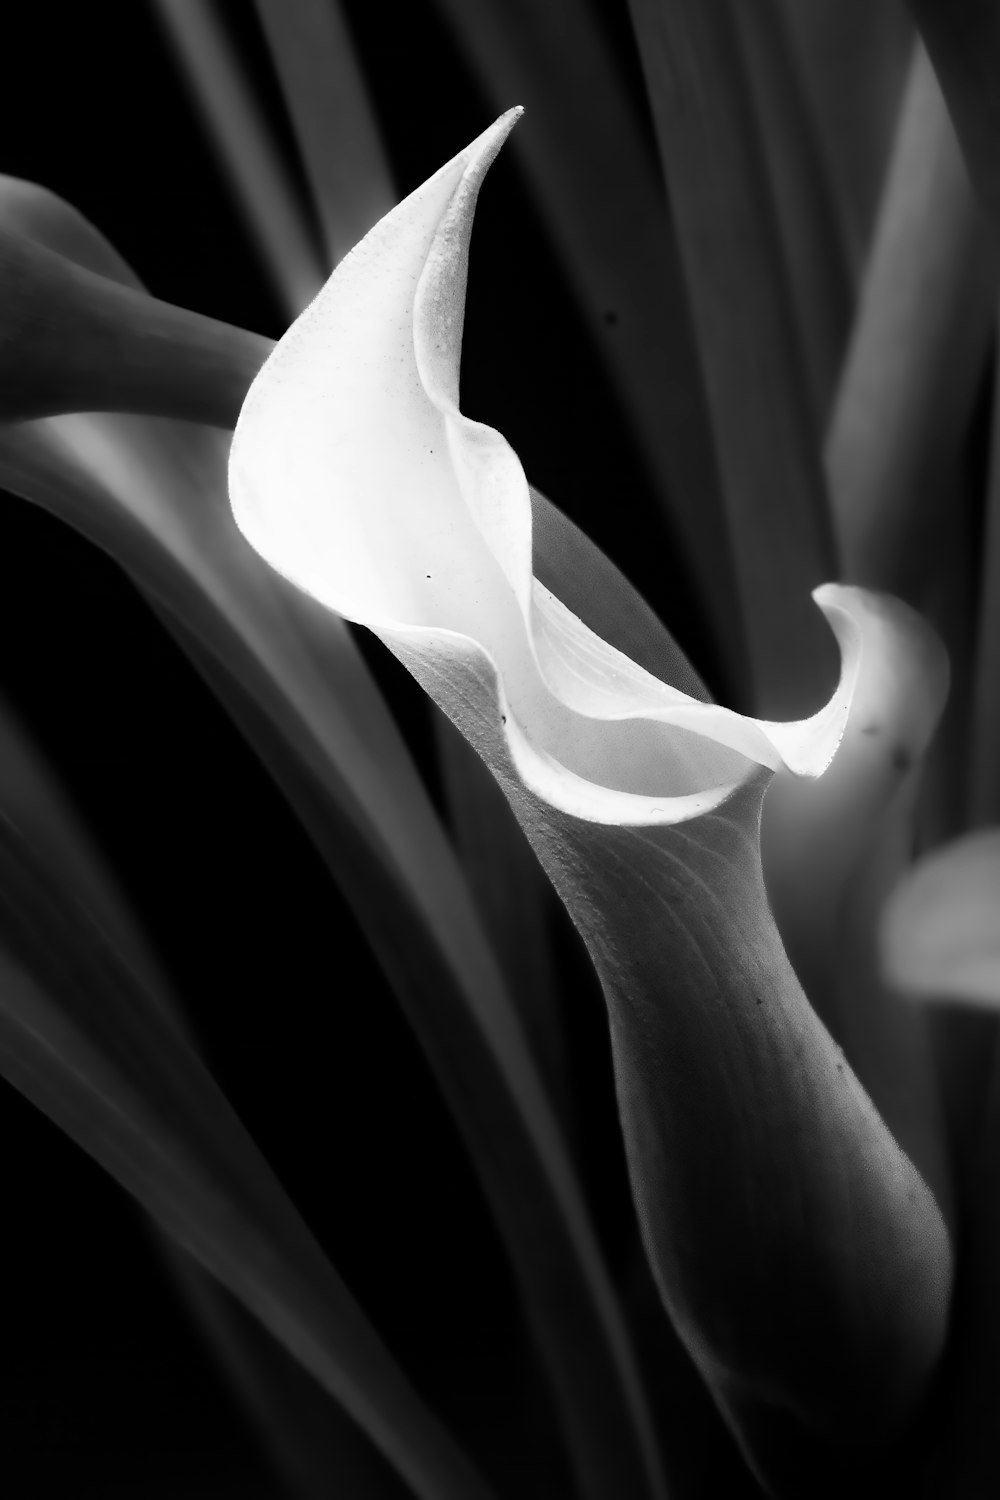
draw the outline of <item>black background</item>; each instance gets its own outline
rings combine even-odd
[[[0,686],[57,769],[133,903],[218,1077],[340,1269],[428,1397],[486,1448],[499,1427],[513,1456],[532,1441],[512,1384],[518,1327],[507,1269],[463,1151],[424,1063],[353,922],[305,836],[219,706],[115,565],[46,514],[17,498],[0,495]],[[4,1218],[0,1251],[0,1451],[9,1495],[277,1496],[280,1485],[164,1268],[151,1231],[117,1186],[5,1084],[0,1085]],[[276,337],[284,323],[239,211],[151,9],[143,0],[6,6],[3,20],[4,86],[0,93],[0,171],[42,183],[76,206],[109,237],[157,296]],[[699,659],[697,622],[612,397],[575,313],[509,152],[493,168],[477,214],[463,370],[463,407],[508,435],[532,479],[589,530],[659,608],[711,680],[711,662]],[[349,9],[401,192],[408,192],[484,128],[494,114],[424,3],[352,5]],[[563,922],[556,931],[573,1001],[580,1091],[586,1094],[581,1143],[601,1220],[627,1219],[600,1003],[585,963]],[[377,647],[365,646],[437,796],[426,708],[416,691]],[[273,78],[248,0],[221,11],[297,170]],[[606,7],[607,40],[635,79],[635,65],[617,7]],[[559,1493],[558,1458],[547,1455],[548,1472],[549,1493]],[[527,1403],[544,1430],[544,1398]]]

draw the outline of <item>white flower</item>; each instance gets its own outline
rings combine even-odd
[[[829,584],[815,594],[840,642],[845,660],[839,689],[813,718],[785,725],[754,720],[691,697],[656,678],[601,639],[532,576],[531,499],[521,464],[500,433],[459,413],[458,384],[470,233],[479,184],[521,111],[511,110],[376,225],[338,267],[320,294],[288,331],[258,374],[241,413],[231,452],[230,489],[236,523],[256,550],[281,573],[333,610],[374,630],[414,671],[442,707],[465,726],[488,762],[508,762],[523,785],[561,811],[596,822],[640,825],[684,821],[719,805],[759,765],[815,777],[826,768],[844,731],[866,634],[880,628],[863,593]]]

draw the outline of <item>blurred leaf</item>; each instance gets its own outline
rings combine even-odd
[[[959,136],[976,192],[995,233],[1000,232],[1000,122],[995,105],[994,81],[1000,62],[1000,10],[989,0],[907,0],[921,33],[940,82]]]
[[[233,180],[250,232],[257,241],[263,261],[290,317],[294,317],[310,300],[324,280],[324,269],[303,214],[276,151],[265,119],[231,52],[230,45],[207,0],[154,0],[153,8],[175,50],[181,68],[225,168]]]
[[[220,1285],[168,1239],[156,1234],[156,1242],[180,1285],[193,1293],[187,1298],[193,1315],[215,1352],[233,1351],[226,1366],[254,1410],[261,1429],[261,1442],[289,1456],[286,1465],[302,1476],[299,1492],[306,1499],[326,1493],[331,1476],[344,1472],[348,1456],[365,1450],[365,1439],[312,1380],[249,1316],[242,1323],[233,1303],[228,1309]],[[42,862],[80,902],[135,978],[139,1000],[150,1005],[191,1044],[178,1006],[122,894],[72,808],[6,705],[0,705],[0,812],[15,821]],[[288,1389],[297,1390],[296,1403],[288,1402]]]
[[[648,1416],[616,1298],[604,1270],[548,1099],[539,1090],[536,1068],[515,1028],[517,1017],[483,1014],[492,997],[484,990],[474,1010],[453,998],[454,979],[438,949],[400,907],[387,878],[380,925],[371,912],[359,911],[366,931],[427,1054],[490,1200],[521,1286],[528,1318],[548,1371],[570,1442],[578,1441],[579,1406],[600,1400],[599,1424],[581,1447],[589,1455],[617,1428],[629,1443],[633,1424],[641,1442],[651,1442]],[[280,785],[356,911],[359,903],[350,883],[357,883],[371,856],[346,832],[333,804],[311,772],[233,679],[199,650],[189,648],[196,664]],[[620,1472],[638,1470],[640,1462],[628,1451],[612,1449],[606,1461]],[[582,1494],[599,1494],[606,1475],[601,1465],[580,1478]]]
[[[1000,1075],[995,1044],[985,1043],[992,1074],[983,1115],[974,1119],[976,1134],[966,1141],[966,1218],[963,1243],[965,1247],[950,1343],[948,1378],[942,1385],[937,1422],[942,1431],[935,1462],[928,1472],[929,1491],[984,1497],[993,1492],[999,1457],[994,1415],[1000,1392],[1000,1284],[996,1274],[1000,1244]],[[1000,904],[1000,830],[990,829],[970,833],[923,858],[899,884],[884,913],[880,938],[882,962],[887,979],[916,1002],[942,1002],[984,1008],[994,1015],[1000,1003],[1000,950],[997,915]],[[958,1081],[967,1088],[978,1080],[967,1066]]]
[[[370,1434],[382,1451],[426,1500],[488,1494],[462,1453],[421,1402],[318,1247],[219,1091],[178,1031],[144,995],[138,979],[82,906],[53,880],[12,821],[0,816],[0,1065],[5,1077],[105,1167],[181,1245],[238,1297]]]
[[[964,446],[964,461],[957,462],[949,479],[940,530],[933,543],[934,567],[926,571],[923,585],[913,602],[947,646],[952,669],[948,705],[924,763],[916,823],[918,849],[931,849],[966,830],[972,721],[973,662],[980,609],[981,534],[984,475],[972,456],[980,417],[976,410]]]
[[[996,373],[997,352],[994,348],[994,383],[990,430],[990,448],[985,505],[979,552],[979,606],[973,653],[974,678],[967,791],[966,813],[971,825],[1000,824],[1000,379]]]
[[[987,1498],[994,1493],[1000,1455],[995,1415],[1000,1397],[1000,1281],[996,1275],[1000,1248],[1000,1195],[996,1192],[1000,1173],[1000,1071],[994,1046],[991,1086],[967,1162],[969,1181],[964,1239],[965,1249],[955,1305],[946,1378],[942,1383],[935,1417],[936,1439],[934,1461],[924,1466],[928,1492]]]
[[[237,536],[225,494],[226,443],[222,435],[189,426],[123,417],[69,416],[0,430],[0,483],[51,510],[114,556],[155,604],[270,765],[357,915],[431,1061],[480,1176],[521,1285],[529,1319],[567,1418],[586,1453],[605,1441],[616,1473],[651,1462],[651,1428],[625,1330],[549,1100],[457,863],[396,729],[344,625],[274,575]],[[603,1482],[599,1464],[588,1465],[585,1485]]]
[[[859,277],[865,260],[906,81],[914,29],[901,0],[780,0],[802,73],[804,88],[814,117],[837,206],[841,237],[853,275]]]
[[[860,297],[859,307],[827,440],[826,465],[846,577],[856,582],[913,595],[936,560],[941,529],[952,522],[954,481],[992,329],[998,281],[993,252],[943,98],[923,48],[916,51]]]
[[[1000,661],[997,654],[1000,647],[1000,417],[1000,383],[996,378],[997,351],[993,350],[994,375],[991,410],[990,440],[984,509],[975,558],[978,610],[972,647],[972,701],[969,730],[970,748],[965,812],[969,824],[976,825],[1000,823]]]
[[[843,352],[852,308],[852,279],[849,256],[828,169],[781,0],[756,0],[755,4],[731,6],[741,40],[777,221],[802,352],[808,377],[814,430],[824,430]]]
[[[328,267],[335,265],[397,200],[382,142],[379,125],[370,101],[364,76],[339,0],[256,0],[256,8],[267,38],[325,236]]]
[[[262,1447],[268,1452],[275,1470],[296,1500],[329,1500],[329,1496],[344,1492],[354,1500],[403,1500],[412,1494],[346,1413],[321,1390],[299,1364],[243,1306],[168,1237],[158,1240],[163,1262],[186,1306],[204,1331],[227,1378],[243,1401]]]
[[[728,680],[738,688],[747,675],[739,606],[698,357],[663,186],[640,125],[638,108],[586,0],[434,0],[497,112],[521,103],[528,115],[513,144],[536,209],[554,245],[588,330],[618,391],[639,452],[649,470],[671,537],[681,552]]]
[[[14,819],[36,854],[50,870],[57,871],[66,887],[85,897],[90,917],[111,940],[141,984],[142,994],[156,1007],[161,1017],[178,1027],[183,1025],[160,968],[112,875],[37,747],[31,742],[10,706],[0,700],[0,815]]]
[[[901,774],[899,788],[873,818],[868,846],[856,864],[840,905],[840,945],[837,952],[830,1020],[831,1032],[844,1046],[861,1079],[892,1132],[931,1189],[950,1230],[957,1231],[960,1219],[961,1174],[951,1157],[949,1081],[942,1066],[941,1038],[928,1013],[903,999],[880,971],[879,948],[882,913],[898,882],[912,866],[915,842],[916,808],[924,770],[917,761],[911,770]],[[971,1093],[968,1074],[963,1087]]]
[[[828,645],[809,597],[813,587],[837,573],[824,485],[776,219],[732,16],[727,6],[694,0],[629,0],[655,123],[703,371],[735,567],[742,625],[747,637],[755,714],[789,717],[814,707],[824,671],[833,674]]]
[[[977,441],[976,430],[986,414],[978,400],[972,428],[964,447],[966,459],[956,467],[948,489],[947,518],[934,551],[936,560],[916,601],[921,612],[947,643],[952,670],[948,704],[920,771],[910,856],[897,873],[898,880],[916,855],[930,852],[964,834],[970,828],[969,809],[976,790],[973,774],[978,726],[974,710],[975,656],[990,612],[981,592],[988,559],[983,553],[983,466],[980,458],[969,462]],[[901,998],[897,1003],[922,1017],[932,1036],[944,1101],[954,1169],[963,1205],[977,1191],[977,1165],[998,1027],[997,1017],[986,1010],[964,1007],[914,1007]]]
[[[783,953],[764,890],[757,840],[761,799],[771,770],[783,765],[816,777],[835,753],[866,656],[882,657],[880,606],[859,591],[830,586],[816,595],[843,647],[843,682],[815,718],[795,724],[747,720],[657,680],[601,639],[532,576],[532,499],[516,456],[498,433],[458,411],[459,359],[472,216],[481,180],[516,117],[510,111],[377,226],[276,348],[248,395],[234,438],[229,476],[237,523],[271,565],[321,603],[373,628],[446,712],[490,767],[589,948],[608,1001],[619,1104],[640,1223],[664,1301],[688,1349],[766,1476],[791,1492],[820,1461],[839,1479],[898,1434],[920,1399],[943,1348],[951,1274],[950,1241],[932,1196],[881,1120],[806,999]]]
[[[269,343],[253,334],[164,303],[75,263],[61,254],[6,228],[0,229],[0,283],[4,288],[0,313],[0,420],[10,421],[72,410],[113,410],[169,415],[228,427],[234,424],[246,387],[266,355]],[[6,226],[11,223],[11,188],[40,191],[5,178],[0,185],[0,216]]]
[[[945,1163],[938,1083],[925,1018],[883,991],[877,982],[873,951],[878,915],[888,890],[911,859],[914,781],[946,702],[949,678],[948,658],[935,632],[912,610],[891,596],[868,596],[868,627],[848,720],[833,763],[817,784],[778,772],[765,797],[761,832],[763,864],[769,900],[786,950],[809,1000],[842,1047],[898,1140],[931,1185],[942,1208],[951,1201],[950,1175]]]

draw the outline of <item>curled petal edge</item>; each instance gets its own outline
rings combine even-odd
[[[879,622],[862,590],[827,583],[813,594],[840,643],[843,668],[831,700],[810,718],[786,724],[756,720],[693,698],[648,673],[589,629],[532,576],[530,495],[521,463],[503,435],[458,410],[459,373],[471,228],[479,186],[521,110],[511,110],[385,217],[344,260],[267,360],[249,392],[235,433],[230,462],[230,488],[235,520],[250,544],[292,582],[343,616],[371,629],[408,662],[426,656],[438,687],[432,694],[450,713],[447,662],[476,663],[474,677],[492,676],[496,732],[523,783],[555,808],[592,822],[649,825],[685,822],[717,807],[762,767],[816,778],[829,766],[844,732],[863,658]]]

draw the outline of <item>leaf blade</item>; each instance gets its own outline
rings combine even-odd
[[[171,1022],[136,996],[136,981],[83,910],[68,901],[6,818],[0,818],[0,1055],[4,1075],[108,1170],[179,1243],[241,1300],[371,1435],[378,1446],[427,1500],[444,1493],[488,1496],[470,1465],[417,1396],[307,1231],[213,1082]]]
[[[789,305],[776,227],[731,16],[725,7],[699,5],[696,0],[630,0],[630,11],[642,59],[693,317],[722,483],[723,499],[749,653],[756,713],[773,718],[796,716],[814,703],[830,659],[808,599],[813,588],[836,573],[832,533],[812,420],[805,400],[802,361]]]
[[[752,7],[733,7],[765,160],[811,398],[810,404],[815,430],[823,431],[836,381],[852,311],[853,287],[847,249],[827,167],[794,50],[785,14],[779,0],[766,0]]]
[[[717,658],[735,689],[746,675],[739,610],[734,607],[733,566],[691,320],[663,192],[626,85],[614,67],[602,33],[581,0],[562,0],[542,6],[501,4],[496,0],[435,0],[497,111],[517,100],[527,109],[527,124],[512,142],[536,207],[559,254],[589,332],[622,399],[624,412],[655,484],[656,497],[704,604]]]
[[[232,427],[247,387],[269,350],[269,342],[250,333],[157,300],[75,263],[58,253],[6,229],[0,230],[0,276],[5,290],[0,335],[0,421],[22,420],[69,411],[114,410],[165,415]]]
[[[267,128],[251,92],[231,54],[225,34],[204,0],[157,0],[154,9],[172,45],[222,161],[232,178],[250,230],[256,239],[266,268],[291,318],[308,303],[323,281],[323,268],[298,203],[287,182]]]
[[[328,268],[336,264],[397,201],[376,117],[368,97],[363,72],[352,41],[346,19],[337,0],[256,0],[256,8],[267,37],[325,235]]]
[[[465,883],[397,732],[343,625],[302,599],[261,564],[235,531],[225,496],[225,445],[220,435],[137,419],[75,416],[0,430],[0,480],[17,493],[47,507],[117,559],[164,615],[252,735],[356,909],[430,1055],[474,1155],[526,1297],[538,1343],[576,1439],[586,1453],[604,1452],[588,1474],[634,1468],[637,1492],[657,1493],[658,1460],[646,1405],[618,1303],[598,1250],[573,1169]],[[535,1253],[539,1235],[548,1238],[552,1253],[543,1259]],[[466,1075],[471,1067],[480,1087],[470,1087]]]
[[[850,581],[915,595],[938,542],[943,512],[951,496],[961,446],[987,350],[996,296],[996,275],[988,236],[941,92],[923,47],[916,48],[861,291],[856,319],[827,436],[825,462],[845,572]]]
[[[781,0],[812,108],[838,210],[838,217],[854,275],[858,277],[866,256],[906,78],[913,38],[913,25],[901,0],[873,7],[864,0]]]

